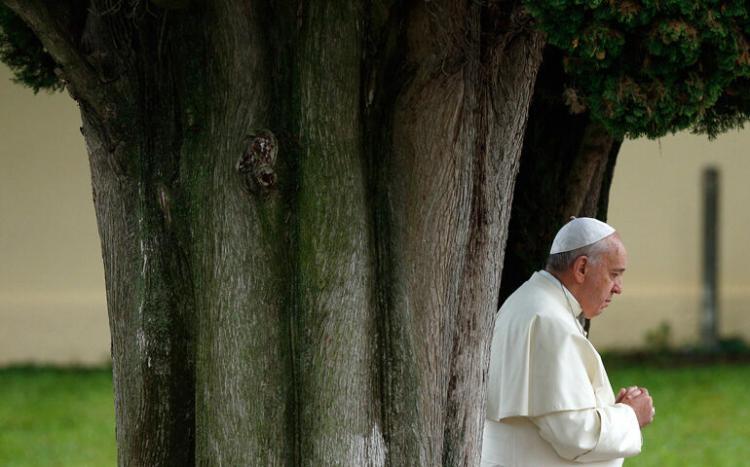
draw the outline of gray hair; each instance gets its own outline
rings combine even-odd
[[[601,254],[609,249],[613,235],[610,235],[592,244],[576,249],[549,255],[547,260],[545,269],[551,272],[556,272],[561,273],[572,267],[577,258],[584,256],[588,257],[590,262],[595,263],[600,259]]]

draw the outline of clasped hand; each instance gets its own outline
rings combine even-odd
[[[620,389],[616,398],[616,403],[622,403],[630,406],[634,411],[637,417],[640,427],[642,428],[651,423],[655,415],[655,410],[652,399],[646,388],[640,388],[636,386]]]

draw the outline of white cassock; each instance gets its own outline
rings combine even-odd
[[[626,404],[615,404],[614,395],[600,356],[588,340],[577,317],[581,314],[581,307],[569,291],[553,276],[544,270],[536,273],[506,300],[499,312],[493,335],[487,393],[487,407],[483,438],[482,467],[500,466],[509,467],[548,467],[584,464],[598,466],[621,466],[624,458],[638,454],[641,450],[642,438],[635,412]]]

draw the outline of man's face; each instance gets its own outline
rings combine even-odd
[[[609,246],[607,250],[599,255],[598,259],[588,263],[579,301],[582,307],[583,315],[587,318],[591,319],[601,314],[611,301],[614,294],[622,293],[622,278],[627,265],[627,253],[619,237],[615,236],[609,240]]]

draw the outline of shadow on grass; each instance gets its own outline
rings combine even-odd
[[[750,364],[750,346],[740,338],[722,339],[715,348],[709,349],[696,346],[685,347],[676,349],[672,348],[664,348],[622,352],[611,351],[602,353],[602,357],[608,368],[617,367],[647,366],[661,368],[694,367],[730,364]]]

